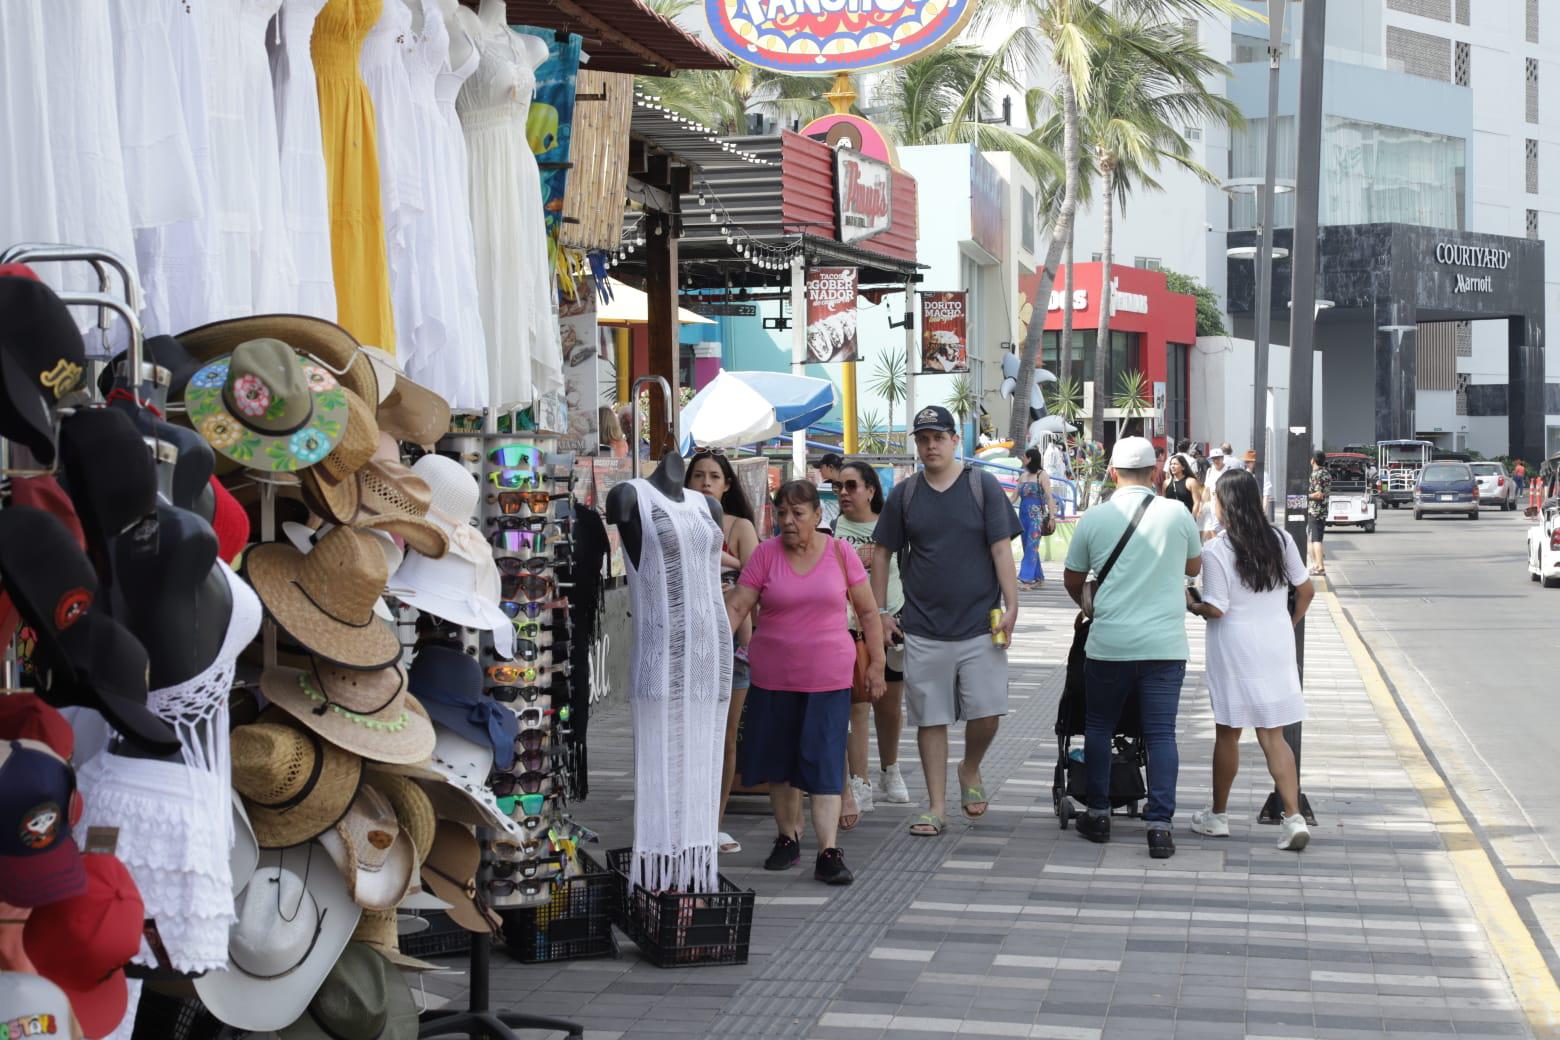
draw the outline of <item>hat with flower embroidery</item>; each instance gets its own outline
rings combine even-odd
[[[184,394],[189,422],[220,454],[253,470],[296,471],[321,463],[346,434],[350,406],[343,388],[327,369],[278,339],[256,339],[238,344],[230,355],[209,362],[191,377]]]

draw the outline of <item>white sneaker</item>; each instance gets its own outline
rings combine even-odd
[[[879,771],[878,783],[874,786],[875,792],[886,804],[908,804],[910,799],[906,784],[902,777],[899,764],[895,763]]]
[[[1228,837],[1230,833],[1227,813],[1216,813],[1209,807],[1191,814],[1190,829],[1195,833],[1202,835],[1216,837]]]
[[[850,783],[852,792],[858,807],[859,812],[863,814],[874,811],[874,797],[872,787],[865,779],[857,776],[850,776]]]
[[[1282,817],[1280,837],[1277,843],[1277,847],[1282,850],[1299,851],[1303,850],[1309,842],[1310,834],[1306,821],[1302,815],[1297,815]]]

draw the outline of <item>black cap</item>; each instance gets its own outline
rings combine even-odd
[[[84,706],[99,710],[120,733],[148,750],[166,755],[178,751],[181,743],[167,724],[146,707],[148,658],[143,645],[107,613],[106,604],[99,604],[99,587],[93,569],[67,529],[53,515],[30,507],[15,506],[0,511],[0,574],[19,614],[38,636],[34,670],[40,675],[42,699],[56,706]]]
[[[912,434],[927,430],[935,430],[950,433],[957,433],[957,425],[952,415],[947,409],[940,406],[932,405],[923,408],[917,412],[912,428]]]
[[[157,498],[157,478],[154,460],[135,423],[118,408],[82,409],[61,423],[60,456],[65,485],[80,519],[87,543],[101,577],[108,581],[108,542],[155,511]]]
[[[49,286],[23,275],[0,276],[0,434],[27,447],[42,465],[51,465],[55,457],[55,438],[50,412],[53,406],[79,383],[85,363],[85,349],[79,330],[68,309]]]

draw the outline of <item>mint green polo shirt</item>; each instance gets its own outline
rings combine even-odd
[[[1079,519],[1065,562],[1065,570],[1092,574],[1103,566],[1144,496],[1153,499],[1134,533],[1094,599],[1095,613],[1085,649],[1089,658],[1108,661],[1186,660],[1190,654],[1185,629],[1185,562],[1201,555],[1200,535],[1189,511],[1178,500],[1155,497],[1149,488],[1136,486],[1119,489],[1108,502],[1087,509]]]

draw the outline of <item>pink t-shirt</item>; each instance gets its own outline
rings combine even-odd
[[[738,582],[759,591],[760,615],[748,650],[753,684],[771,691],[824,692],[847,689],[851,687],[856,651],[846,623],[846,584],[839,565],[843,562],[850,586],[868,580],[857,553],[846,543],[830,538],[821,557],[809,573],[800,576],[789,561],[781,537],[761,541],[744,568]]]

